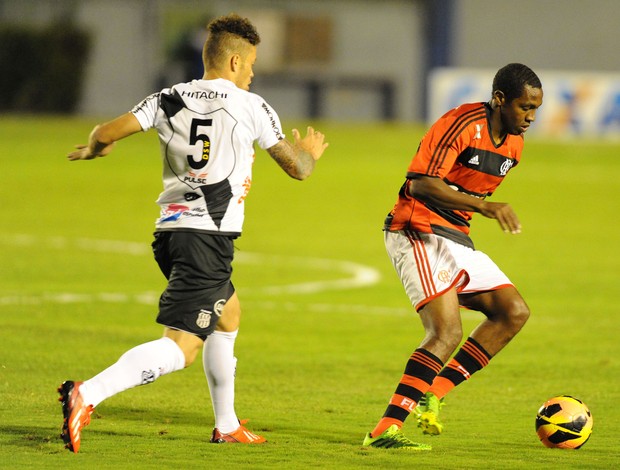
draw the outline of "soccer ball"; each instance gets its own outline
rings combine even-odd
[[[566,395],[560,395],[547,400],[538,411],[535,424],[537,434],[540,440],[546,447],[568,449],[578,449],[586,443],[592,433],[593,417],[587,406],[579,399]]]

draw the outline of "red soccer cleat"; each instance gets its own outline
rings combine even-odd
[[[64,419],[62,428],[61,437],[65,443],[66,448],[75,453],[79,451],[81,439],[81,430],[90,423],[90,417],[94,408],[90,405],[86,406],[79,391],[79,388],[82,382],[65,381],[58,389],[60,396],[59,400],[62,404],[63,415]]]

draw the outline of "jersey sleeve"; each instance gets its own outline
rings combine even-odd
[[[134,107],[131,111],[137,118],[141,126],[143,131],[147,131],[155,126],[155,123],[159,106],[159,99],[161,92],[157,92],[147,97]]]
[[[411,162],[408,169],[408,176],[413,176],[417,174],[436,177],[443,178],[450,172],[460,154],[469,145],[468,133],[463,129],[458,133],[454,133],[453,120],[444,118],[436,122],[429,130],[420,143],[418,150]]]
[[[259,108],[257,111],[257,132],[258,134],[256,140],[261,149],[267,149],[278,143],[282,139],[286,138],[281,129],[281,125],[279,117],[274,109],[264,101],[260,100],[258,103]]]

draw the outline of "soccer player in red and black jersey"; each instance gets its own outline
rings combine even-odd
[[[529,310],[524,300],[508,278],[487,255],[475,249],[469,234],[469,222],[475,212],[496,220],[505,232],[517,234],[522,230],[519,219],[508,203],[487,201],[509,171],[519,163],[523,146],[523,135],[534,120],[543,98],[542,84],[536,74],[524,64],[511,63],[500,69],[493,80],[492,95],[489,102],[465,104],[446,113],[427,132],[409,166],[406,179],[399,192],[397,203],[386,218],[384,229],[386,249],[407,293],[425,328],[425,337],[407,361],[404,373],[382,418],[364,440],[364,446],[383,447],[405,447],[415,450],[429,450],[430,446],[413,442],[402,434],[401,426],[412,411],[425,434],[438,435],[444,427],[437,417],[445,394],[485,366],[521,329],[529,317]],[[463,336],[459,306],[482,312],[486,317],[473,331],[451,359]]]

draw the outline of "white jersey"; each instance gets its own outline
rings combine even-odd
[[[254,141],[263,149],[268,149],[284,138],[279,118],[276,113],[260,96],[241,89],[226,79],[196,80],[167,88],[146,98],[131,111],[135,115],[144,131],[157,128],[163,162],[163,180],[164,188],[157,201],[161,208],[161,214],[156,223],[157,230],[193,229],[229,235],[241,234],[244,217],[244,200],[250,190],[254,157]]]

